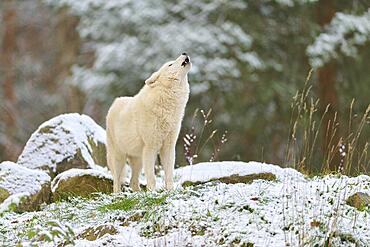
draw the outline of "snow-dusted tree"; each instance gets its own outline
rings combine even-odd
[[[250,49],[254,39],[236,24],[228,19],[233,11],[243,11],[247,4],[243,1],[198,1],[134,0],[114,1],[98,0],[45,0],[50,4],[57,7],[68,6],[72,14],[80,16],[79,32],[82,38],[89,41],[84,49],[94,49],[96,57],[93,67],[79,66],[73,66],[70,82],[76,84],[86,91],[98,88],[100,92],[105,93],[107,89],[115,95],[119,95],[136,92],[146,78],[165,61],[176,57],[183,52],[189,53],[193,61],[193,68],[191,73],[192,93],[196,95],[207,90],[212,84],[223,89],[230,88],[233,80],[240,77],[241,69],[238,65],[241,61],[254,70],[263,68],[264,64],[256,53]]]
[[[358,48],[364,46],[370,42],[370,8],[366,12],[361,15],[346,14],[344,13],[338,12],[332,20],[330,24],[326,27],[324,32],[317,37],[312,45],[308,46],[307,51],[310,61],[311,66],[315,68],[320,67],[331,60],[336,59],[342,55],[354,57],[358,57]]]
[[[194,108],[213,108],[214,122],[220,127],[228,128],[231,136],[226,148],[230,159],[234,153],[245,159],[260,159],[263,146],[263,159],[274,161],[282,159],[291,99],[297,89],[301,87],[310,65],[305,51],[314,38],[315,33],[323,31],[317,24],[312,12],[313,8],[325,1],[307,0],[264,0],[260,1],[188,0],[170,1],[166,0],[42,0],[57,9],[66,9],[73,15],[78,16],[80,20],[77,30],[84,41],[80,55],[95,53],[93,63],[83,63],[79,60],[72,68],[67,82],[78,87],[87,94],[87,106],[102,106],[100,119],[96,118],[100,123],[104,123],[104,114],[114,97],[121,95],[134,95],[143,84],[145,79],[166,60],[172,59],[184,51],[190,54],[194,66],[189,76],[192,91],[187,110],[184,127],[189,127]],[[340,3],[342,9],[351,10],[350,3]],[[97,100],[104,104],[91,104]],[[90,113],[89,108],[84,111]]]

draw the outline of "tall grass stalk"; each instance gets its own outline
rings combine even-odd
[[[211,117],[212,109],[208,109],[207,113],[203,110],[196,109],[193,115],[192,122],[192,126],[190,132],[186,133],[183,138],[184,144],[184,155],[188,165],[192,165],[204,151],[207,146],[212,142],[212,147],[213,151],[208,161],[212,162],[217,160],[222,147],[227,141],[226,134],[227,136],[227,131],[223,132],[222,136],[220,137],[217,129],[213,129],[211,125],[213,121]],[[201,113],[202,121],[201,125],[200,130],[197,130],[195,122],[198,116],[199,111]]]
[[[295,94],[291,106],[291,113],[289,133],[285,157],[286,164],[307,174],[319,171],[325,173],[332,172],[332,164],[334,163],[336,169],[335,172],[340,172],[345,174],[364,173],[368,173],[370,165],[370,158],[368,154],[369,146],[369,141],[363,142],[364,138],[364,130],[369,122],[370,116],[370,105],[368,106],[359,122],[355,124],[353,111],[355,100],[352,100],[349,110],[349,120],[347,128],[347,134],[343,135],[344,132],[339,129],[347,126],[341,125],[337,111],[333,117],[327,121],[327,126],[323,126],[324,120],[328,115],[330,105],[327,105],[323,112],[319,112],[319,99],[315,99],[312,95],[312,87],[309,83],[313,70],[311,69],[306,78],[303,89]],[[319,145],[320,141],[322,145]]]

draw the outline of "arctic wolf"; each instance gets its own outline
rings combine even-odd
[[[152,74],[145,82],[144,87],[140,90],[138,94],[132,97],[120,97],[116,99],[110,108],[106,119],[107,133],[107,158],[108,166],[112,173],[113,177],[113,192],[120,192],[122,183],[125,178],[125,163],[128,162],[132,169],[132,176],[130,182],[130,187],[135,191],[139,191],[139,175],[143,166],[147,182],[147,189],[154,190],[156,185],[154,169],[154,166],[158,152],[165,172],[165,188],[169,190],[173,188],[173,174],[175,159],[175,145],[178,137],[185,108],[187,102],[189,97],[189,87],[187,75],[191,67],[190,58],[185,52],[175,60],[167,62],[157,71]]]

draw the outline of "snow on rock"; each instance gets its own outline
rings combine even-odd
[[[74,246],[80,247],[107,246],[140,246],[144,246],[144,238],[140,237],[136,230],[134,228],[130,227],[119,227],[120,231],[119,235],[113,235],[107,234],[100,238],[94,241],[90,241],[85,239],[76,241]]]
[[[352,195],[348,197],[346,201],[348,205],[352,206],[359,210],[365,210],[368,206],[370,209],[370,195],[366,193],[361,192],[357,192]]]
[[[252,161],[247,163],[244,162],[228,161],[222,162],[206,162],[180,168],[175,170],[175,181],[182,185],[188,185],[205,183],[210,181],[219,180],[225,183],[249,183],[256,179],[273,180],[277,179],[282,180],[288,175],[292,178],[292,176],[298,179],[304,179],[302,174],[295,170],[290,168],[284,168],[274,165],[256,162]]]
[[[0,164],[0,204],[0,213],[11,209],[18,212],[25,211],[31,211],[39,209],[41,203],[50,201],[50,176],[45,172],[37,170],[33,170],[19,165],[12,162],[6,161],[1,163]]]
[[[78,236],[79,236],[79,238],[85,239],[91,241],[95,240],[104,236],[105,235],[114,235],[118,233],[118,231],[114,225],[110,223],[105,223],[107,224],[103,224],[96,226],[92,226],[88,227],[81,232]]]
[[[76,113],[70,113],[57,116],[45,122],[32,134],[19,158],[17,163],[23,166],[33,169],[39,169],[46,170],[51,177],[53,177],[62,172],[72,168],[93,168],[97,165],[106,166],[105,132],[103,128],[96,124],[90,117]]]
[[[77,196],[87,196],[91,194],[96,192],[111,193],[113,186],[113,179],[110,173],[105,169],[81,169],[73,168],[61,173],[54,178],[51,186],[54,200],[58,200],[64,196],[72,195]]]

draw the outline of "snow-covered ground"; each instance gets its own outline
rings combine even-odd
[[[226,163],[209,163],[177,170],[176,177],[178,185],[185,177],[198,181],[206,173],[209,179],[232,174],[249,174],[259,172],[270,172],[276,175],[277,181],[257,180],[249,184],[238,183],[234,184],[227,184],[215,181],[183,188],[179,186],[174,191],[142,192],[135,193],[125,192],[118,195],[106,195],[100,194],[90,199],[74,198],[44,206],[42,211],[17,214],[12,212],[4,213],[0,218],[0,245],[8,246],[20,243],[26,246],[32,244],[54,246],[62,242],[80,246],[325,246],[329,241],[331,246],[370,246],[370,221],[369,208],[360,211],[346,204],[345,200],[355,192],[361,191],[370,194],[370,177],[364,175],[351,178],[345,176],[333,175],[323,177],[305,178],[299,173],[291,169],[282,169],[278,167],[254,162],[248,164],[228,162]],[[105,227],[105,224],[115,228],[113,235],[107,234],[93,241],[80,238],[87,228]],[[224,170],[217,170],[225,166]]]

